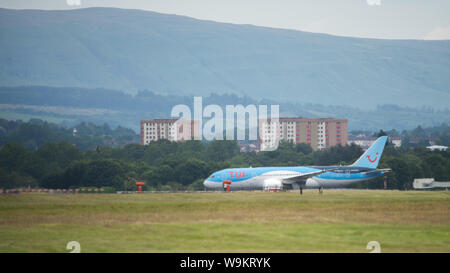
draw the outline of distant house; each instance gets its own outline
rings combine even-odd
[[[434,145],[430,145],[432,146],[427,146],[426,148],[432,151],[446,151],[448,147],[446,146]]]
[[[432,146],[436,144],[436,142],[440,139],[433,137],[417,137],[415,138],[411,138],[409,141],[410,144],[418,144],[422,142],[423,143],[427,143]]]
[[[259,152],[259,145],[258,145],[254,143],[238,143],[238,144],[240,147],[241,152],[253,152],[251,151]]]
[[[402,141],[401,137],[389,137],[389,141],[397,148],[401,147],[402,143]]]
[[[366,150],[376,141],[377,137],[372,137],[363,135],[360,135],[356,136],[349,136],[347,144],[349,145],[354,144],[359,146],[364,150]],[[389,137],[389,142],[393,144],[396,148],[401,147],[402,143],[402,139],[399,137]]]
[[[366,150],[374,143],[377,138],[373,137],[369,137],[364,135],[359,135],[357,136],[349,136],[347,144],[350,145],[354,144],[359,146],[363,149]]]

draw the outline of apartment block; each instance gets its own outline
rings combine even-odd
[[[309,143],[314,150],[327,148],[338,145],[346,145],[348,138],[348,123],[347,119],[324,118],[314,118],[316,119],[299,117],[297,118],[280,118],[278,120],[259,120],[259,128],[260,150],[265,150],[276,142],[276,138],[278,137],[279,141],[286,140],[295,143]]]
[[[140,120],[140,142],[143,146],[149,144],[153,141],[156,141],[162,139],[166,139],[170,141],[183,141],[192,139],[193,122],[189,121],[173,119],[154,119],[152,120]]]

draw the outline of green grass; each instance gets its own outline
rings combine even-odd
[[[382,252],[450,252],[450,193],[446,191],[349,191],[325,190],[323,195],[319,195],[316,190],[306,190],[301,198],[297,192],[269,193],[263,192],[200,193],[145,194],[141,195],[91,194],[68,195],[26,194],[11,196],[0,195],[0,252],[69,252],[65,248],[68,241],[79,241],[82,252],[368,252],[365,247],[369,241],[379,241]]]

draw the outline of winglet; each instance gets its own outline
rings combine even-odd
[[[377,167],[383,151],[387,140],[389,138],[386,136],[381,136],[376,140],[360,158],[350,166],[361,167],[376,169]]]

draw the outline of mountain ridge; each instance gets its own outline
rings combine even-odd
[[[390,103],[408,106],[430,105],[439,108],[447,107],[450,100],[450,41],[392,40],[346,37],[242,24],[234,24],[195,19],[191,17],[147,11],[110,8],[85,8],[59,11],[0,9],[0,86],[44,85],[49,86],[117,89],[132,93],[147,89],[160,94],[202,95],[232,93],[246,96],[304,103],[339,104],[370,108],[380,104]]]

